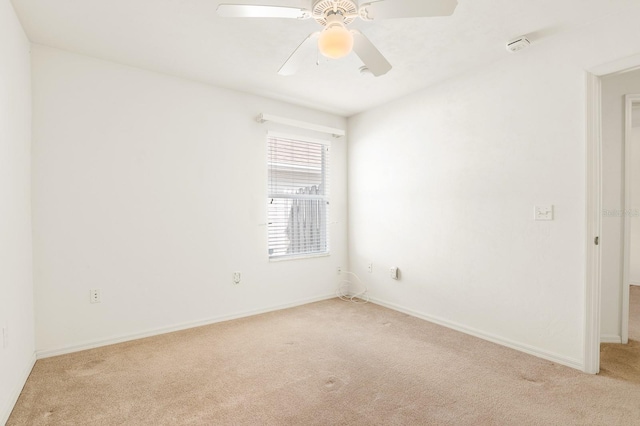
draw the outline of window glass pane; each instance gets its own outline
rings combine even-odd
[[[328,145],[298,140],[268,137],[268,246],[269,256],[273,258],[328,253],[327,227],[328,207]]]

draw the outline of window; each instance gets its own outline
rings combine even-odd
[[[327,225],[329,198],[328,184],[329,180],[329,142],[269,133],[268,138],[268,252],[271,259],[324,254],[328,254],[329,248]]]

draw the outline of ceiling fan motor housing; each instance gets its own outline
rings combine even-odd
[[[358,15],[358,7],[354,1],[350,0],[315,0],[312,9],[314,18],[320,25],[325,26],[327,25],[327,17],[330,15],[338,14],[344,17],[343,23],[346,25],[352,22]]]

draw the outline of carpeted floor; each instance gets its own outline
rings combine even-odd
[[[610,377],[633,382],[640,388],[640,286],[630,286],[630,293],[629,341],[628,345],[612,344],[601,344],[601,374]],[[635,424],[640,425],[640,417],[638,417]],[[640,407],[640,398],[637,403]]]
[[[335,299],[281,311],[37,361],[7,425],[397,425],[640,425],[640,287],[632,288],[633,342],[629,345],[602,345],[602,375],[592,376],[371,304],[355,305]]]

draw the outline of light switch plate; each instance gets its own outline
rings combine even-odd
[[[534,221],[549,221],[554,219],[553,210],[553,205],[541,205],[539,206],[535,206],[534,213]]]

